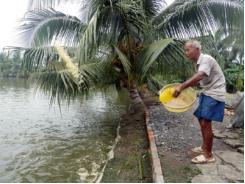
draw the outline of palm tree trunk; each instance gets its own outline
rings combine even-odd
[[[136,113],[141,112],[145,113],[146,109],[147,110],[145,105],[141,97],[137,88],[137,84],[136,86],[135,81],[131,81],[128,89],[129,91],[130,102],[130,106],[129,109],[130,113]]]

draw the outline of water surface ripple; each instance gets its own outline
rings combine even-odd
[[[96,90],[92,92],[87,98],[83,97],[75,100],[68,109],[65,105],[61,105],[62,116],[57,104],[50,107],[48,98],[39,92],[34,96],[34,87],[24,80],[12,80],[0,79],[0,176],[0,182],[93,182],[102,168],[116,135],[116,130],[121,114],[125,112],[126,106],[120,98],[114,88],[109,89],[105,94]]]

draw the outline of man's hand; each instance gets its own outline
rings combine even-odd
[[[175,89],[174,94],[173,92],[173,97],[178,97],[180,94],[182,90],[182,84],[178,85]]]
[[[193,86],[198,84],[200,80],[201,80],[207,75],[204,72],[200,71],[199,72],[195,74],[189,79],[183,83],[179,84],[175,89],[175,92],[173,93],[173,97],[178,97],[180,95],[181,91],[188,87]]]

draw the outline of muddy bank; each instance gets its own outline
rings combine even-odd
[[[144,111],[144,106],[140,103],[136,103],[138,104],[131,105],[128,113],[122,116],[122,119],[120,123],[120,139],[114,151],[114,158],[108,162],[108,164],[106,168],[101,182],[108,183],[106,182],[113,183],[132,183],[130,182],[137,183],[145,182],[149,183],[152,182],[152,171],[149,151],[148,150],[149,147],[147,137],[145,122]]]

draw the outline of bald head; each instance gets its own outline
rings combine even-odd
[[[198,59],[201,53],[201,46],[200,42],[199,42],[196,40],[190,40],[186,42],[185,45],[185,53],[187,57],[188,58],[196,62],[197,62]]]

